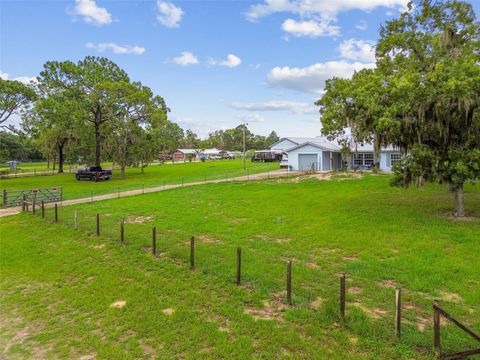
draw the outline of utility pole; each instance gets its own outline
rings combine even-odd
[[[248,125],[249,124],[245,123],[243,125],[243,169],[246,170],[246,125]]]

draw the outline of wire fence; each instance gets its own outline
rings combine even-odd
[[[253,289],[272,299],[273,308],[265,315],[259,308],[246,308],[247,312],[259,318],[280,318],[286,307],[291,306],[312,310],[321,323],[331,326],[340,325],[358,335],[371,337],[377,341],[384,341],[394,346],[409,346],[424,352],[451,359],[440,350],[440,324],[436,318],[438,302],[432,303],[433,297],[404,289],[394,284],[378,288],[378,282],[356,276],[345,275],[345,259],[331,269],[332,264],[316,263],[302,258],[302,250],[289,248],[284,251],[277,251],[271,245],[267,250],[255,240],[247,242],[236,239],[228,240],[228,235],[218,238],[204,233],[194,234],[189,225],[175,227],[164,219],[170,215],[166,212],[154,217],[146,212],[126,213],[120,208],[96,209],[89,205],[81,207],[65,206],[44,207],[28,203],[26,210],[50,223],[58,223],[101,240],[107,240],[135,251],[142,251],[148,256],[169,259],[180,266],[194,268],[206,276],[214,277],[220,283],[235,283],[248,289]],[[443,346],[449,352],[471,349],[474,343],[471,338],[463,337],[445,322],[441,324],[443,328],[442,338]],[[362,289],[376,287],[374,295],[364,295]],[[454,304],[446,303],[451,309],[465,314],[461,307]],[[467,319],[467,323],[479,324],[478,320]],[[312,316],[307,312],[300,316]]]
[[[96,197],[111,194],[111,198],[116,197],[129,196],[133,192],[141,193],[152,191],[157,191],[174,187],[206,183],[216,181],[228,181],[237,178],[244,178],[244,180],[255,179],[258,173],[265,173],[267,178],[278,176],[289,176],[291,172],[287,169],[280,170],[270,163],[259,163],[245,169],[235,169],[221,170],[214,167],[202,173],[194,174],[189,174],[182,177],[176,177],[159,174],[158,178],[152,178],[152,175],[148,181],[137,177],[132,183],[126,181],[132,181],[128,174],[125,179],[126,183],[122,183],[123,179],[113,182],[111,180],[95,182],[88,180],[81,180],[77,181],[75,186],[69,185],[63,185],[64,191],[63,200],[79,199],[84,198],[93,201]],[[2,205],[5,206],[4,195],[6,190],[0,193],[0,200]],[[54,188],[61,188],[62,184],[50,184]],[[33,189],[22,189],[25,191],[30,191]],[[116,172],[116,178],[121,176]],[[9,185],[6,181],[3,185]]]

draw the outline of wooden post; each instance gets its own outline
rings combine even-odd
[[[45,205],[44,200],[41,201],[42,215],[42,219],[46,218],[45,217]]]
[[[124,242],[124,221],[122,218],[120,225],[120,241],[122,245]]]
[[[156,227],[153,227],[152,230],[152,254],[155,255],[156,255]]]
[[[292,288],[291,274],[291,261],[288,261],[287,264],[287,301],[288,305],[292,305],[292,296],[291,292]]]
[[[237,260],[236,277],[236,284],[239,285],[240,285],[241,281],[241,248],[239,247],[237,247]]]
[[[190,266],[193,271],[195,264],[194,256],[195,248],[195,240],[194,236],[192,236],[190,242]]]
[[[340,314],[343,321],[345,317],[345,298],[346,300],[345,293],[345,287],[346,289],[345,282],[346,277],[344,273],[340,278],[340,292],[339,296],[340,304]]]
[[[36,204],[36,200],[35,197],[32,203],[32,215],[35,215]]]
[[[54,222],[57,223],[58,221],[58,208],[57,203],[55,203],[54,208]]]
[[[78,210],[76,209],[74,209],[74,228],[77,229],[78,229]]]
[[[100,216],[98,212],[96,215],[96,235],[99,236],[100,236]]]
[[[395,300],[396,309],[395,316],[395,334],[398,339],[400,339],[401,335],[401,289],[397,287],[396,291]]]
[[[26,210],[26,202],[25,204],[26,196],[24,195],[23,194],[22,201],[23,199],[22,204],[22,212],[25,212]]]
[[[4,207],[6,207],[8,202],[8,197],[7,199],[8,194],[6,189],[4,189],[3,192],[3,203]]]
[[[434,305],[434,309],[433,318],[434,336],[433,345],[436,358],[440,358],[441,349],[440,340],[440,314]],[[435,299],[433,304],[439,307],[439,302]]]

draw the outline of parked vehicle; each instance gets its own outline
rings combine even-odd
[[[105,170],[103,169],[99,166],[93,166],[89,167],[84,168],[86,169],[81,169],[77,171],[75,176],[77,180],[86,180],[95,181],[104,180],[108,180],[110,179],[112,175],[112,171],[110,170]]]
[[[252,157],[251,161],[254,162],[269,162],[280,161],[282,157],[282,153],[281,151],[269,150],[261,150],[259,151],[255,151]]]
[[[288,155],[283,154],[282,158],[280,162],[280,168],[288,168]]]

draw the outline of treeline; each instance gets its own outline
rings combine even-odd
[[[169,153],[180,147],[204,148],[211,147],[227,150],[243,150],[243,124],[233,129],[215,131],[204,141],[191,130],[185,131],[177,124],[168,120],[169,109],[162,97],[153,93],[151,89],[140,82],[131,80],[125,71],[107,58],[89,56],[76,63],[69,61],[48,61],[35,81],[28,85],[15,81],[0,79],[0,124],[6,131],[0,132],[1,151],[0,160],[12,160],[37,159],[40,155],[58,165],[58,172],[63,172],[64,164],[90,163],[98,166],[103,161],[112,161],[120,167],[123,177],[127,166],[143,166],[157,159],[159,155]],[[262,149],[279,139],[273,131],[268,137],[255,135],[245,128],[245,142],[248,149]],[[2,125],[14,114],[21,116],[20,128]]]

